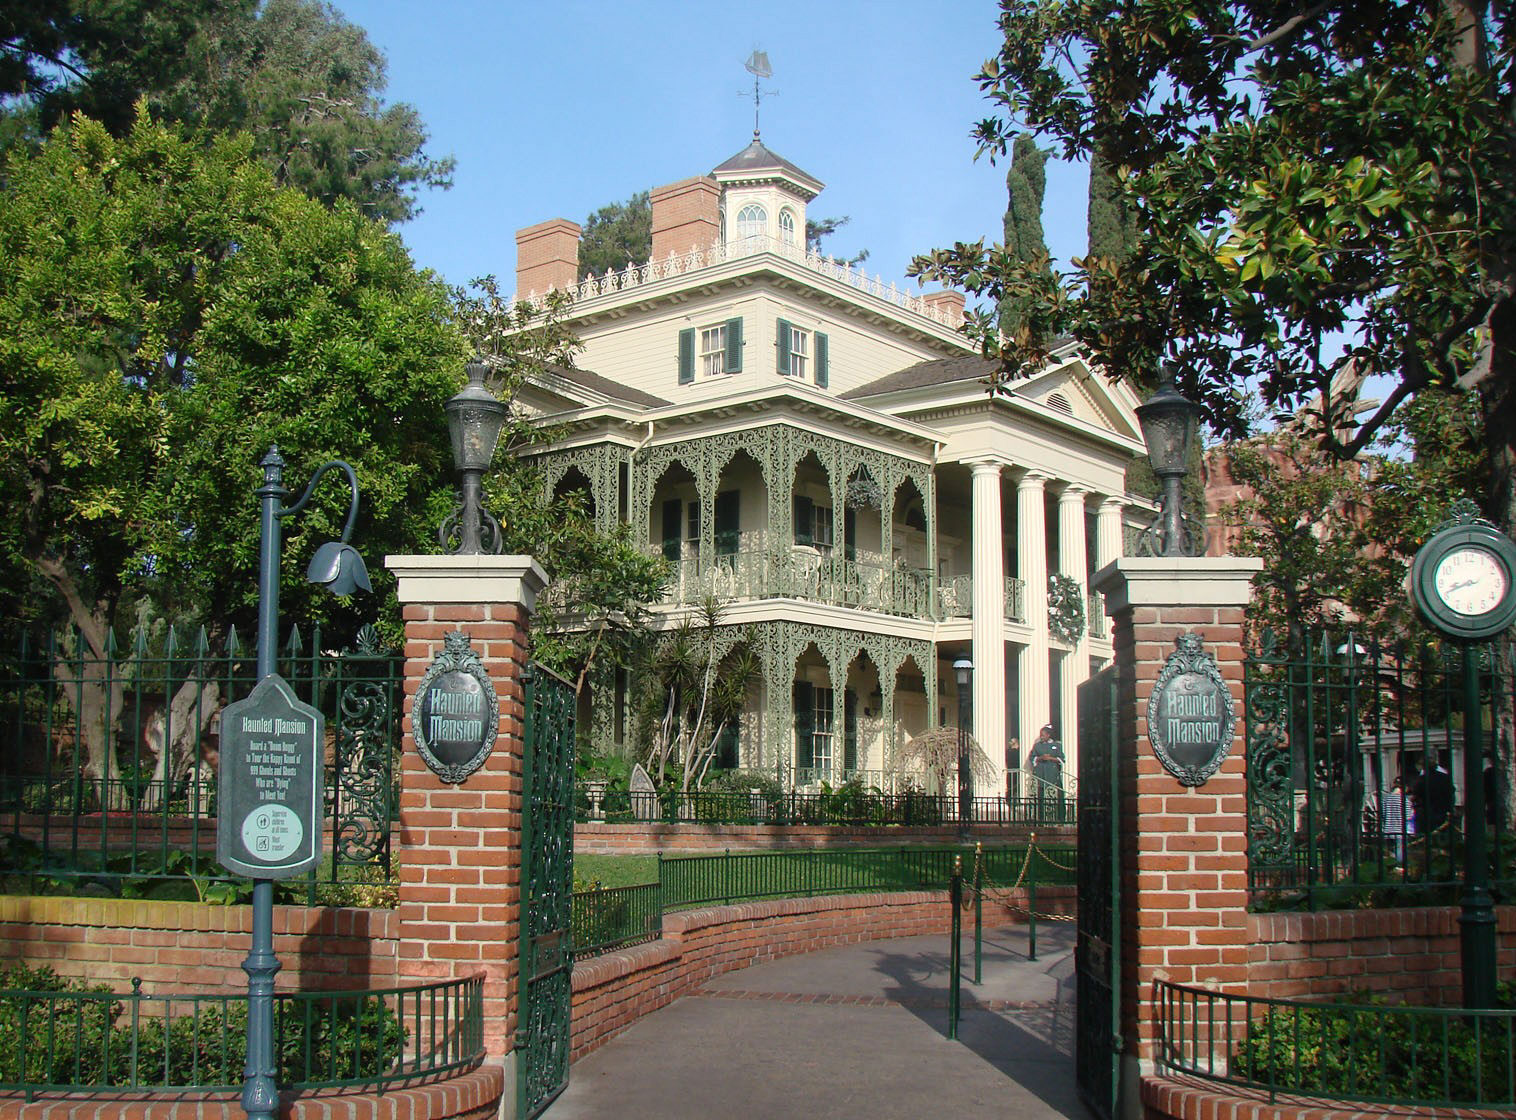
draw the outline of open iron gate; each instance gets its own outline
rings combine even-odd
[[[569,1072],[572,951],[569,932],[572,895],[573,776],[575,696],[571,683],[533,663],[524,673],[525,697],[522,832],[522,901],[519,1018],[515,1041],[517,1061],[517,1116],[523,1120],[538,1116],[567,1084]]]
[[[1116,669],[1111,666],[1080,686],[1078,694],[1079,741],[1078,780],[1078,934],[1076,948],[1076,1078],[1081,1098],[1100,1120],[1113,1120],[1117,1109],[1121,1042],[1119,1017],[1120,935],[1120,816],[1117,782]]]

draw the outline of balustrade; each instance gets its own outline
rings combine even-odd
[[[662,600],[665,605],[696,605],[712,594],[720,599],[799,598],[916,618],[932,618],[932,573],[879,562],[848,560],[838,553],[797,545],[791,549],[752,548],[718,556],[704,567],[698,558],[685,558],[672,563],[672,575]]]

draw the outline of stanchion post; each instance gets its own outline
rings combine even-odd
[[[974,888],[975,914],[974,981],[976,986],[982,983],[982,910],[983,888],[983,857],[982,842],[976,842],[975,853]]]
[[[1035,861],[1035,832],[1030,835],[1026,856],[1026,880],[1028,892],[1029,936],[1029,960],[1033,961],[1037,960],[1037,919]]]
[[[961,855],[955,855],[950,887],[951,923],[948,1039],[957,1039],[960,1001],[961,931],[961,909],[963,882]]]

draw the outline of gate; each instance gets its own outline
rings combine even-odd
[[[1078,694],[1079,741],[1078,790],[1078,914],[1076,954],[1076,1077],[1081,1098],[1100,1120],[1113,1120],[1117,1109],[1121,1041],[1119,1015],[1120,933],[1120,814],[1117,793],[1117,720],[1116,669],[1111,666],[1080,686]]]
[[[525,701],[522,818],[522,874],[519,1019],[514,1042],[517,1060],[517,1116],[523,1120],[538,1116],[567,1084],[570,1052],[571,968],[570,924],[572,892],[573,765],[575,696],[571,683],[533,663],[524,673]]]

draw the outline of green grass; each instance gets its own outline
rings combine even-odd
[[[604,888],[609,888],[658,882],[658,860],[656,855],[607,855],[584,853],[574,855],[574,877],[576,881],[575,889],[588,889],[597,883]]]

